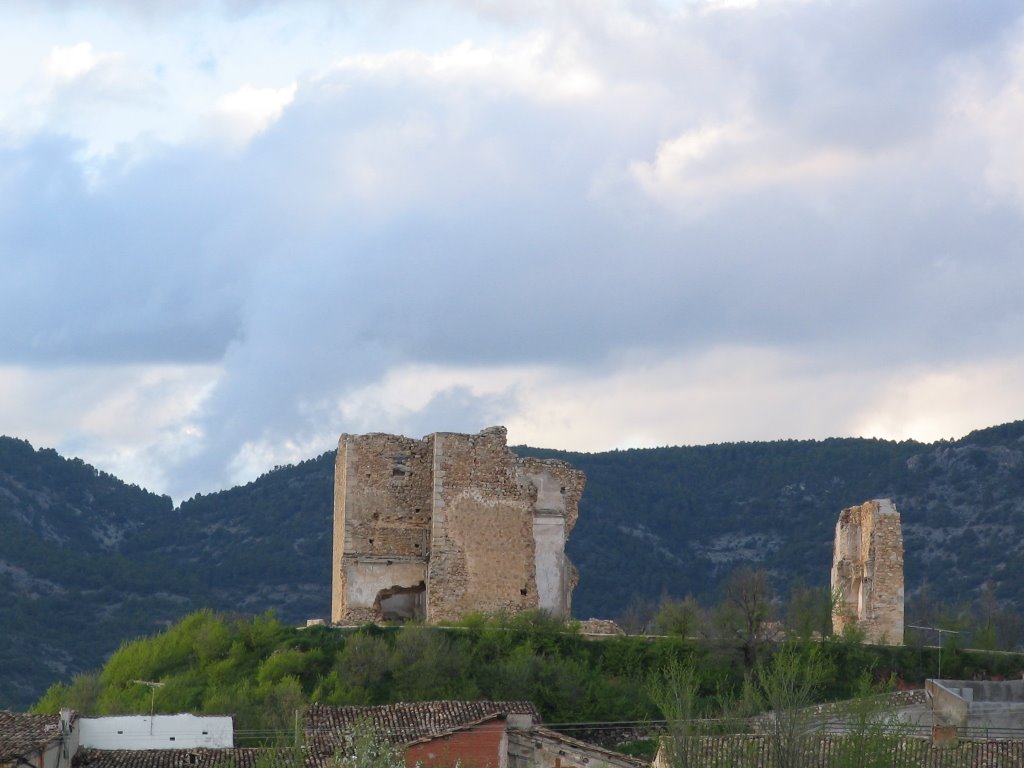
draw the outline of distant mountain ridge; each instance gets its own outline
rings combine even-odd
[[[781,591],[797,578],[814,586],[828,583],[834,525],[840,509],[876,497],[893,497],[905,526],[907,595],[926,589],[948,601],[968,601],[982,582],[992,578],[998,598],[1024,608],[1024,579],[1012,565],[1024,544],[1024,420],[931,444],[864,439],[765,442],[618,451],[588,454],[517,447],[518,454],[563,458],[588,473],[588,483],[568,550],[581,575],[573,606],[576,616],[616,617],[635,598],[655,600],[663,594],[713,599],[721,579],[740,563],[768,568]],[[0,707],[24,708],[52,682],[98,666],[124,639],[155,631],[197,607],[257,612],[273,609],[289,623],[329,614],[334,451],[293,466],[278,468],[245,485],[183,502],[176,510],[169,499],[125,483],[82,462],[11,437],[0,439]]]

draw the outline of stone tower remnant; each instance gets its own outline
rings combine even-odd
[[[578,576],[563,549],[576,520],[586,476],[563,461],[518,457],[507,448],[505,427],[491,427],[475,435],[438,432],[419,440],[389,434],[341,435],[336,458],[333,551],[332,622],[345,624],[414,618],[432,621],[453,619],[469,612],[520,611],[537,607],[567,619]]]
[[[833,616],[833,631],[838,634],[847,626],[855,623],[864,633],[866,643],[902,645],[904,633],[904,555],[900,517],[892,500],[882,498],[842,510],[836,527],[831,584],[837,600]]]

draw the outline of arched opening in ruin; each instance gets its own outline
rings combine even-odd
[[[374,611],[381,621],[404,621],[424,619],[426,603],[425,582],[421,581],[414,587],[405,587],[397,585],[378,591],[374,603]]]

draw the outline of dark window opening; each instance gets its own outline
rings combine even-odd
[[[416,586],[410,587],[395,586],[378,592],[373,607],[383,621],[405,621],[425,618],[425,582],[421,581]]]

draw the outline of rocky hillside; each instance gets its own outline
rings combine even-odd
[[[519,448],[518,453],[562,457],[584,470],[589,478],[569,551],[581,574],[574,607],[578,616],[618,616],[632,601],[690,594],[711,602],[722,578],[740,563],[764,566],[782,592],[797,578],[812,586],[828,584],[833,528],[840,509],[873,497],[892,496],[903,516],[906,544],[906,576],[910,601],[925,591],[946,602],[970,601],[981,582],[994,580],[997,598],[1024,608],[1024,580],[1014,567],[1024,534],[1024,421],[975,432],[959,441],[930,444],[853,439],[751,443],[578,454]],[[82,463],[9,437],[0,440],[0,707],[26,707],[51,682],[97,666],[125,639],[152,631],[199,607],[257,612],[273,609],[287,622],[329,613],[333,453],[272,471],[248,485],[186,501],[179,506]]]
[[[577,531],[569,549],[582,574],[575,607],[580,614],[617,612],[634,596],[691,595],[710,600],[722,578],[740,563],[756,564],[772,572],[777,590],[784,593],[797,578],[810,585],[828,584],[835,522],[840,509],[880,496],[894,499],[903,519],[908,602],[927,599],[949,603],[971,602],[980,584],[991,579],[997,598],[1024,609],[1024,581],[1012,564],[1020,556],[1024,517],[1024,421],[975,432],[958,441],[930,444],[852,439],[735,444],[591,454],[542,453],[567,459],[587,472],[589,479]]]
[[[158,496],[47,449],[35,450],[27,442],[4,437],[0,441],[0,707],[25,708],[52,682],[96,667],[125,640],[158,630],[201,606],[255,613],[273,609],[290,622],[325,613],[329,599],[330,525],[333,454],[270,472],[251,484],[220,493],[195,497],[174,509],[170,498]]]

